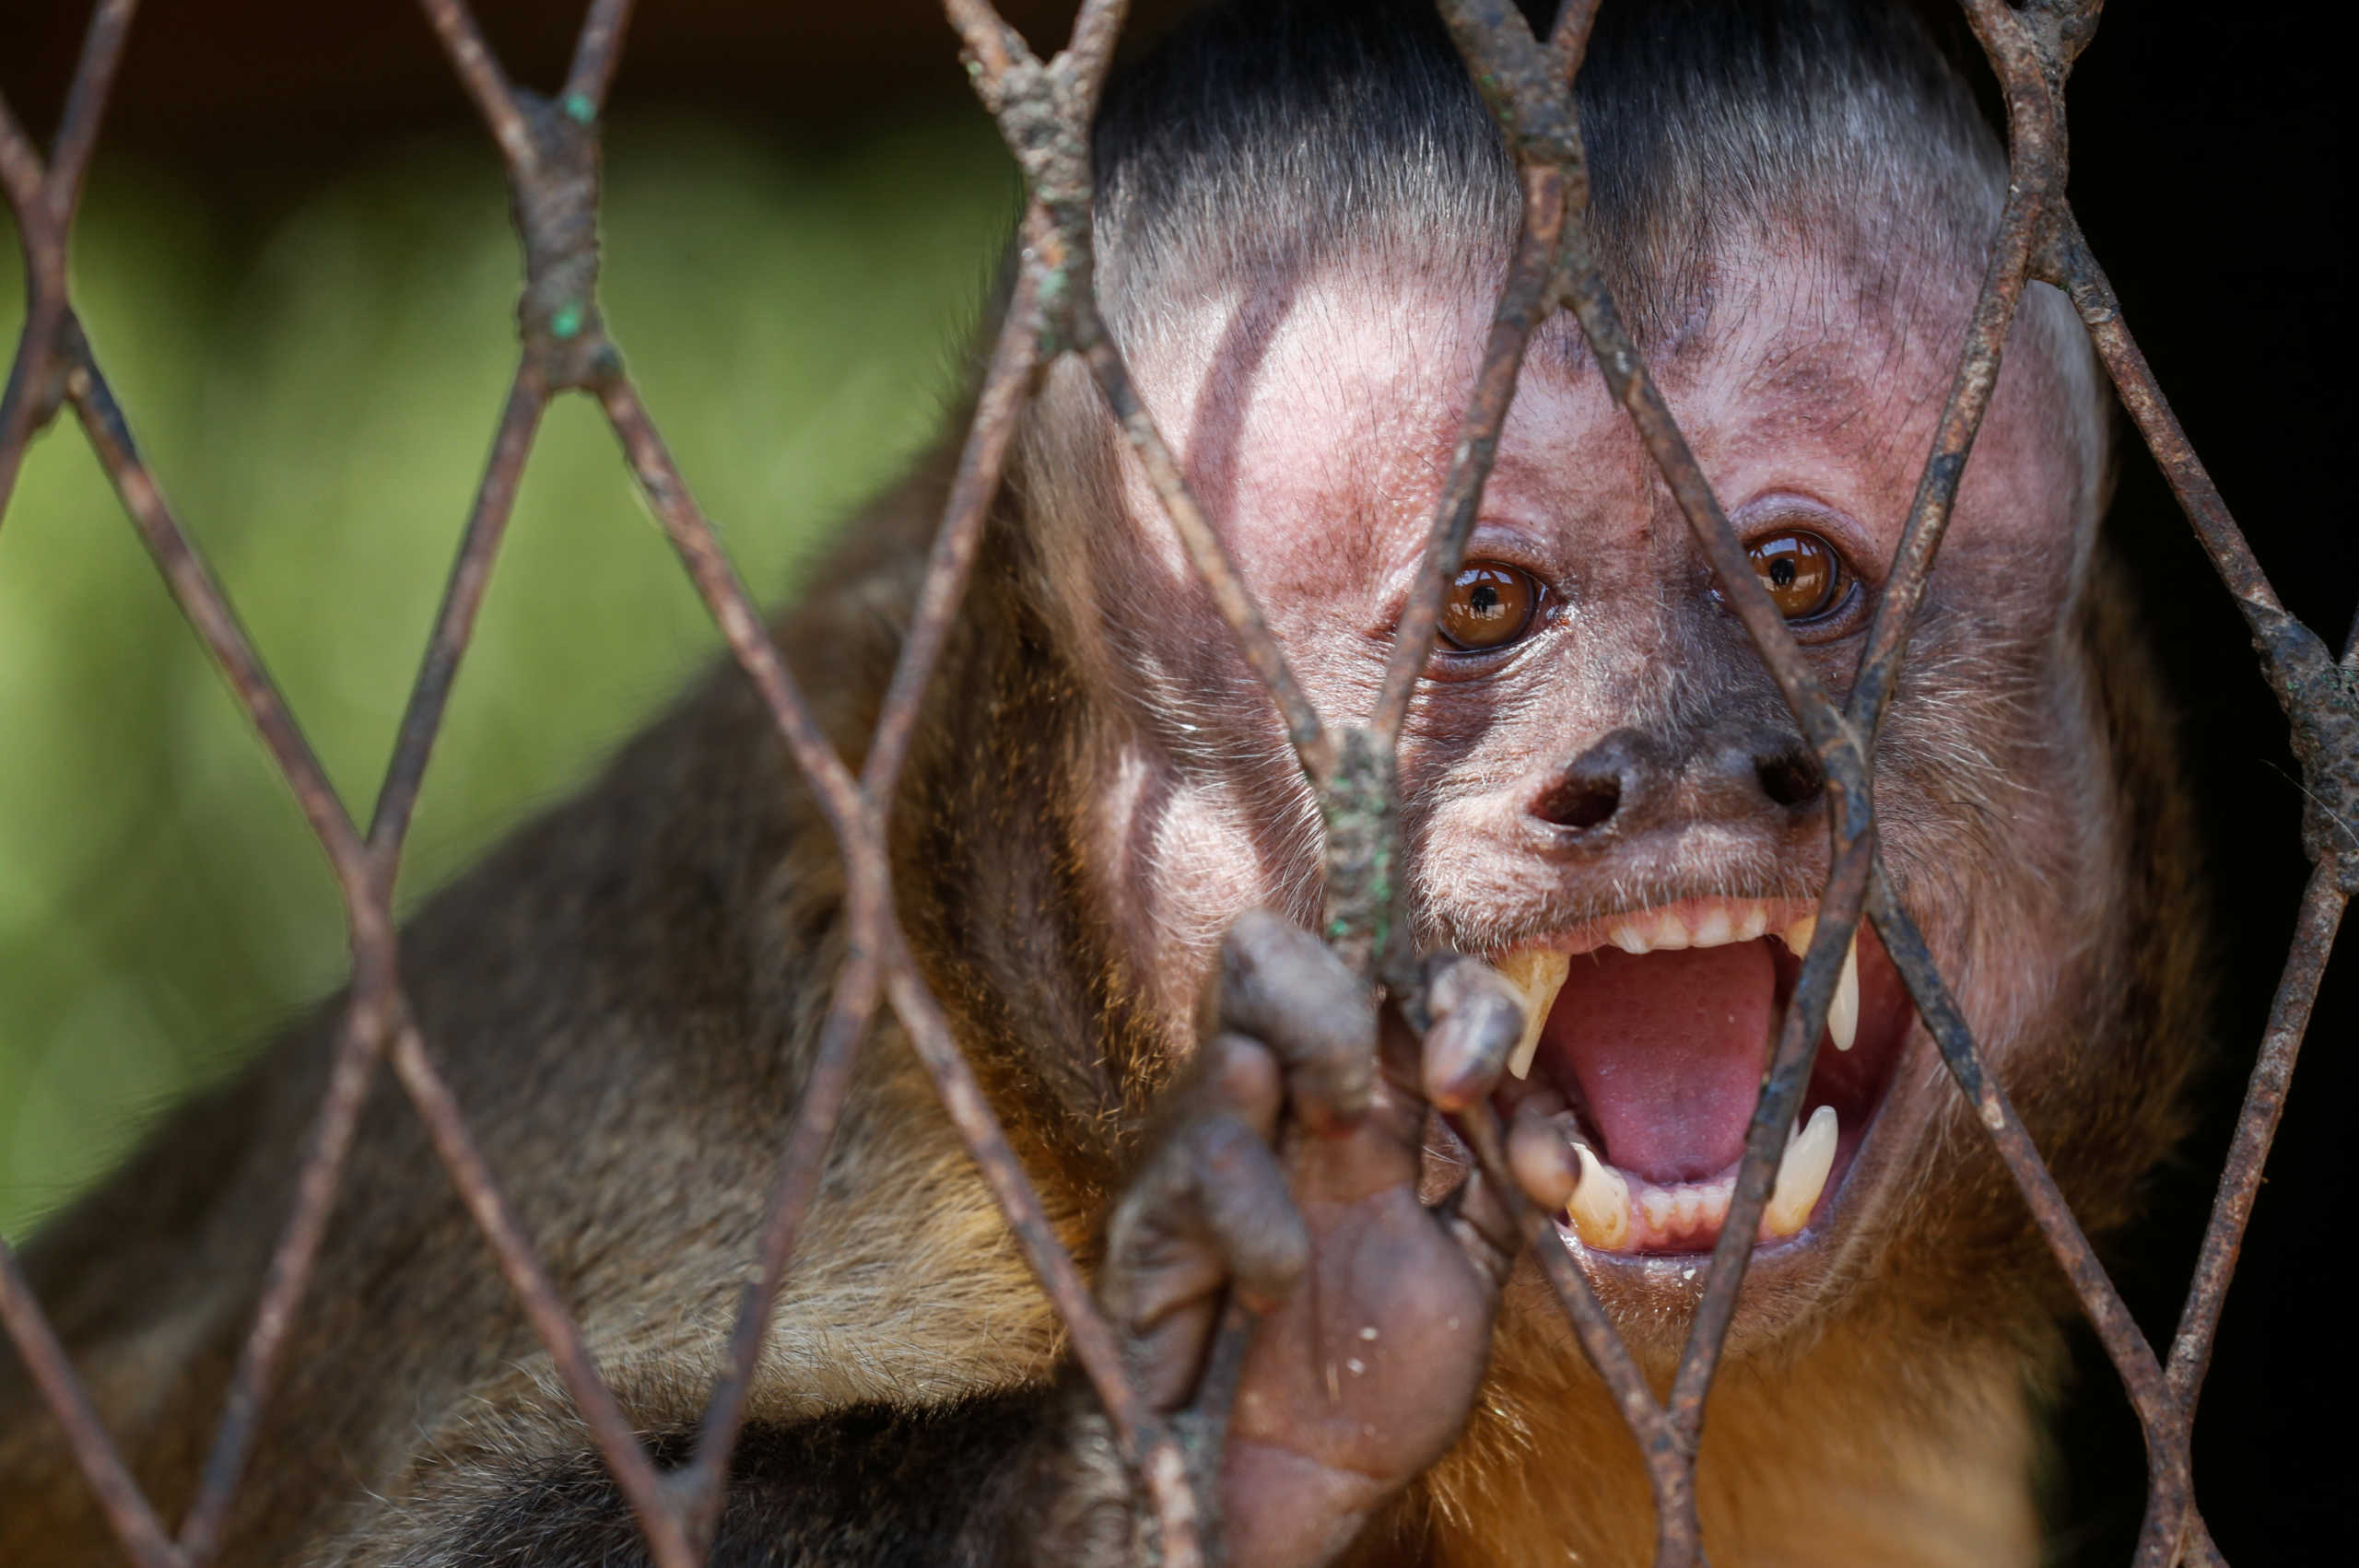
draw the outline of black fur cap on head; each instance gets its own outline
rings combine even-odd
[[[1638,332],[1678,316],[1708,278],[1717,240],[1741,222],[1841,246],[1860,236],[1888,243],[1894,216],[1907,215],[1925,257],[1978,268],[2004,193],[2004,153],[1968,82],[1968,41],[1949,14],[1904,0],[1605,0],[1578,82],[1596,226],[1625,313]],[[1196,14],[1110,84],[1094,137],[1101,264],[1109,302],[1168,299],[1197,280],[1312,264],[1352,249],[1467,267],[1495,278],[1514,234],[1520,205],[1510,158],[1430,0],[1225,0]],[[1535,31],[1544,36],[1555,6],[1523,2]]]

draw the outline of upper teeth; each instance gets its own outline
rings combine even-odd
[[[1728,899],[1666,907],[1620,918],[1606,928],[1606,940],[1631,954],[1755,941],[1769,927],[1770,907],[1761,901]],[[1527,1075],[1537,1050],[1543,1025],[1567,977],[1569,955],[1561,950],[1519,949],[1495,960],[1496,966],[1519,994],[1526,1011],[1525,1030],[1509,1061],[1509,1071],[1520,1080]],[[1828,1010],[1826,1026],[1837,1049],[1848,1051],[1856,1041],[1859,1016],[1858,936],[1855,929]],[[1816,915],[1806,915],[1788,925],[1779,936],[1789,950],[1798,955],[1805,952],[1815,930]]]
[[[1858,932],[1855,927],[1827,1012],[1826,1027],[1837,1050],[1848,1051],[1855,1044],[1859,1016]],[[1815,930],[1816,916],[1806,916],[1790,926],[1781,938],[1790,952],[1799,955],[1806,950]]]
[[[1635,913],[1614,919],[1605,927],[1604,940],[1630,954],[1720,945],[1753,941],[1768,930],[1772,908],[1763,901],[1744,899],[1693,900]]]
[[[1526,1077],[1534,1058],[1543,1024],[1568,975],[1569,954],[1549,950],[1521,949],[1499,959],[1496,967],[1518,992],[1525,1009],[1524,1031],[1509,1060],[1509,1070],[1518,1080]]]

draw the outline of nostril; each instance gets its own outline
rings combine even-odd
[[[1814,803],[1825,791],[1824,769],[1813,755],[1797,746],[1757,759],[1755,772],[1761,788],[1770,800],[1782,807],[1796,808]]]
[[[1659,744],[1644,732],[1625,728],[1609,732],[1567,763],[1543,788],[1530,808],[1533,815],[1553,826],[1598,835],[1592,844],[1629,832],[1638,819],[1653,812],[1661,802],[1663,778]]]
[[[1576,829],[1594,828],[1610,820],[1620,807],[1622,791],[1618,778],[1612,777],[1561,779],[1550,787],[1534,805],[1536,814],[1555,825]]]

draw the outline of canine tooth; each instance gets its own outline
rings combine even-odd
[[[1803,955],[1815,929],[1816,915],[1806,915],[1790,924],[1782,934],[1781,939],[1790,952],[1797,957]]]
[[[1800,1136],[1790,1143],[1780,1162],[1765,1218],[1768,1230],[1778,1236],[1790,1236],[1802,1229],[1830,1175],[1837,1140],[1837,1116],[1833,1106],[1822,1105],[1813,1111]]]
[[[1827,1014],[1827,1026],[1837,1050],[1849,1051],[1855,1043],[1860,1010],[1857,932],[1855,929]]]
[[[1609,1249],[1618,1247],[1627,1240],[1631,1227],[1630,1200],[1627,1182],[1621,1173],[1602,1162],[1586,1144],[1574,1144],[1581,1171],[1568,1206],[1577,1233],[1587,1246]]]
[[[1569,955],[1548,950],[1521,949],[1498,959],[1496,968],[1516,991],[1525,1010],[1524,1031],[1508,1062],[1509,1072],[1519,1081],[1526,1077],[1533,1061],[1544,1023],[1568,975]]]
[[[1643,954],[1650,950],[1650,944],[1647,937],[1639,931],[1635,924],[1625,922],[1614,925],[1609,932],[1609,940],[1623,951],[1634,954]]]
[[[1733,940],[1740,942],[1753,941],[1762,936],[1766,928],[1768,910],[1761,903],[1754,902],[1744,906],[1743,914],[1736,923]]]
[[[1706,914],[1694,929],[1693,942],[1696,947],[1706,947],[1725,944],[1734,940],[1731,925],[1725,908],[1714,907]]]

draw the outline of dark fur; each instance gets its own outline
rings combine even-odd
[[[1024,1493],[1009,1483],[1007,1457],[1023,1453],[1042,1422],[1040,1395],[1017,1391],[919,1411],[867,1405],[792,1427],[759,1426],[745,1433],[734,1457],[728,1499],[711,1547],[711,1568],[777,1568],[818,1559],[885,1568],[957,1568],[1000,1560],[999,1543],[1017,1523]],[[433,1558],[440,1568],[524,1568],[529,1564],[637,1562],[644,1550],[635,1518],[595,1456],[579,1454],[550,1460],[511,1484],[454,1532],[466,1544],[454,1554]],[[680,1435],[653,1444],[655,1461],[666,1469],[687,1459],[691,1442]],[[876,1498],[898,1500],[894,1510],[850,1516],[829,1502]]]

